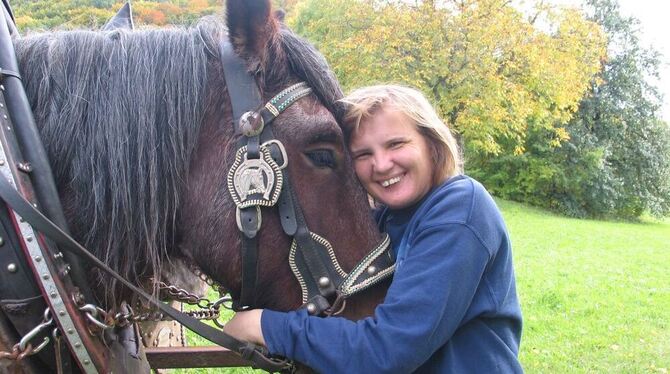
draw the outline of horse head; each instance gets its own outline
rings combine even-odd
[[[284,169],[309,230],[328,242],[342,270],[347,273],[383,239],[371,217],[365,193],[356,180],[339,122],[341,90],[323,58],[314,48],[285,27],[266,1],[227,1],[227,31],[217,19],[204,20],[193,28],[131,30],[117,25],[106,31],[68,31],[31,35],[14,41],[29,100],[51,164],[72,235],[128,280],[155,289],[160,278],[183,262],[196,266],[239,298],[241,283],[240,231],[236,222],[236,206],[225,184],[234,161],[240,136],[234,133],[230,94],[224,75],[220,42],[227,37],[247,72],[253,75],[264,102],[297,82],[305,82],[312,92],[286,108],[272,123],[275,139],[285,147],[287,165]],[[258,234],[258,279],[253,306],[285,310],[297,308],[304,302],[301,287],[289,265],[291,238],[282,231],[277,206],[262,208],[262,226]],[[130,296],[127,291],[104,275],[91,270],[90,278],[102,306],[111,308]],[[347,316],[356,317],[370,314],[385,292],[383,287],[374,287],[348,301]],[[262,180],[249,178],[248,185],[259,186]]]
[[[356,179],[342,129],[338,123],[340,112],[337,100],[343,97],[340,88],[324,59],[313,47],[286,28],[272,11],[268,1],[227,1],[228,37],[237,55],[243,59],[246,70],[255,77],[265,103],[287,86],[303,81],[312,89],[312,94],[298,100],[274,120],[272,127],[276,139],[284,145],[288,160],[288,177],[309,229],[329,242],[340,265],[347,273],[382,239],[371,217],[366,195]],[[236,226],[235,207],[225,187],[226,176],[233,162],[239,136],[234,136],[229,89],[214,97],[201,132],[195,156],[192,161],[179,224],[181,252],[230,291],[234,297],[239,297],[241,284],[240,232]],[[259,250],[258,278],[253,306],[283,310],[294,309],[302,304],[301,290],[289,266],[289,251],[292,239],[282,231],[277,207],[262,208],[262,227],[258,234]],[[354,298],[346,310],[346,316],[357,317],[369,314],[384,295],[381,287]],[[217,84],[226,84],[217,76]],[[221,113],[216,108],[227,108]]]

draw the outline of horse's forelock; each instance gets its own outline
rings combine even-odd
[[[323,56],[311,43],[296,35],[289,29],[283,28],[281,34],[282,46],[286,52],[287,58],[293,72],[308,83],[313,89],[324,105],[339,119],[339,109],[338,102],[343,96],[342,90],[336,77]]]
[[[343,94],[338,81],[322,54],[315,49],[309,42],[298,36],[286,27],[282,26],[277,34],[269,42],[266,54],[267,58],[263,62],[261,69],[262,79],[265,91],[273,93],[285,88],[291,78],[306,82],[313,90],[321,102],[339,121],[341,114],[341,107],[338,100],[342,98]]]

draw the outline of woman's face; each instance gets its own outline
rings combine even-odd
[[[428,143],[424,136],[420,134],[416,125],[411,120],[401,113],[390,110],[381,110],[367,120],[361,123],[358,130],[351,136],[350,147],[354,161],[354,165],[357,176],[370,195],[392,209],[398,209],[410,206],[417,202],[431,190],[433,178],[433,168]]]

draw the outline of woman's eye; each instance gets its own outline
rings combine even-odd
[[[325,150],[317,150],[306,152],[306,156],[310,159],[315,166],[321,168],[329,168],[334,169],[336,166],[335,157],[333,151],[323,149]]]
[[[355,154],[353,157],[354,160],[359,161],[364,160],[370,156],[370,153],[358,153],[360,154]]]

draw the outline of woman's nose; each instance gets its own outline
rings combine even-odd
[[[393,166],[393,162],[390,156],[387,152],[380,152],[375,155],[374,160],[374,170],[376,173],[383,174],[391,170]]]

